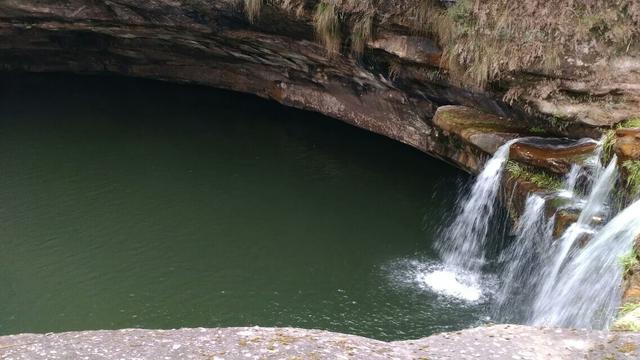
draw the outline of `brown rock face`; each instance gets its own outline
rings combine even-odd
[[[317,0],[277,0],[266,2],[254,24],[248,21],[241,2],[237,0],[0,0],[0,70],[44,72],[105,73],[203,85],[250,93],[302,109],[316,111],[404,143],[470,172],[478,172],[487,158],[500,146],[510,139],[531,135],[533,126],[555,131],[560,128],[572,138],[600,132],[586,114],[570,124],[539,123],[539,116],[529,116],[523,109],[531,109],[539,115],[550,114],[546,107],[562,105],[543,94],[530,100],[532,92],[524,91],[520,99],[528,99],[524,108],[521,100],[514,100],[514,107],[501,100],[508,90],[499,86],[487,91],[462,89],[442,65],[442,52],[437,43],[408,26],[412,12],[422,4],[421,0],[383,0],[376,3],[372,37],[364,41],[365,49],[361,56],[351,55],[348,34],[353,23],[342,22],[341,52],[330,56],[314,35],[313,15]],[[592,145],[572,142],[562,148],[548,143],[526,142],[513,147],[514,159],[558,173],[565,173],[574,159],[592,149]],[[591,89],[578,72],[569,71],[559,88],[567,88],[580,97],[568,99],[574,108],[581,107],[581,99],[590,97]],[[620,91],[618,84],[636,77],[624,75],[624,70],[636,71],[636,61],[632,59],[626,62],[615,62],[615,83],[606,91],[630,95],[638,89],[634,82]],[[505,82],[528,88],[550,83],[550,73],[541,78],[528,73],[511,75]],[[534,184],[516,181],[523,200],[527,193],[537,189]],[[343,18],[354,16],[353,9],[341,8]],[[620,106],[628,110],[630,103],[619,101]]]
[[[435,67],[440,67],[442,52],[434,42],[424,37],[418,36],[398,35],[390,33],[377,34],[377,38],[367,44],[370,48],[383,50],[400,58],[406,60],[429,65]]]
[[[556,213],[554,226],[553,233],[553,237],[557,239],[574,223],[578,220],[579,216],[579,212],[577,211],[565,210],[561,210]]]
[[[107,1],[71,0],[62,2],[55,0],[0,0],[0,70],[43,72],[108,73],[178,82],[194,83],[255,94],[294,107],[319,112],[402,142],[471,172],[478,171],[486,154],[473,152],[468,144],[450,142],[430,120],[440,102],[462,102],[488,109],[500,109],[489,96],[471,95],[463,90],[452,87],[430,92],[429,87],[397,84],[389,80],[388,67],[389,57],[429,67],[439,61],[439,51],[429,39],[412,35],[402,24],[395,22],[395,13],[406,12],[409,1],[389,5],[388,30],[380,26],[380,37],[369,42],[370,50],[362,60],[348,55],[330,56],[314,38],[312,20],[313,4],[302,1],[301,14],[294,14],[278,1],[266,4],[257,23],[253,25],[248,22],[239,3],[234,0],[160,0],[138,1],[127,0]]]
[[[597,145],[596,142],[590,139],[575,140],[565,139],[552,139],[534,138],[523,140],[513,145],[511,149],[510,158],[535,166],[544,168],[552,172],[559,174],[565,174],[570,171],[572,164],[579,162],[594,151]]]
[[[499,147],[510,140],[521,137],[526,133],[526,128],[511,119],[490,114],[465,106],[441,106],[437,111],[433,118],[433,123],[446,132],[456,136],[468,143],[475,145],[478,149],[490,154],[494,153]]]
[[[632,160],[640,160],[640,128],[633,128],[629,129],[618,129],[616,132],[616,140],[614,150],[618,156],[621,161]]]

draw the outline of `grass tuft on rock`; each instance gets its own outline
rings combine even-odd
[[[640,128],[640,117],[632,118],[621,122],[616,125],[614,129],[606,131],[602,139],[603,143],[603,155],[602,155],[604,163],[608,163],[613,156],[614,152],[614,148],[616,140],[616,132],[615,130],[619,129],[636,128]]]
[[[324,46],[330,55],[334,55],[340,52],[341,45],[340,22],[337,9],[334,3],[323,1],[316,6],[315,14],[313,19],[316,35],[319,40]]]
[[[625,274],[630,272],[633,268],[639,264],[639,262],[637,254],[634,248],[627,253],[621,257],[620,256],[619,262],[622,267]]]
[[[602,139],[602,160],[604,164],[608,163],[612,158],[614,154],[614,148],[616,140],[616,135],[615,130],[609,130],[605,132],[605,133]]]
[[[638,118],[633,118],[623,121],[616,126],[618,129],[631,128],[640,128],[640,117],[636,117]]]
[[[362,54],[367,43],[372,38],[373,34],[373,21],[374,15],[373,11],[369,11],[357,17],[353,25],[350,38],[351,40],[351,49],[354,54],[358,56]]]
[[[619,316],[622,316],[635,310],[639,308],[640,308],[640,303],[627,303],[623,305],[622,305],[619,310]]]
[[[626,172],[626,184],[628,189],[632,196],[637,196],[640,192],[640,160],[628,160],[623,163],[623,167]]]
[[[244,0],[244,5],[245,13],[249,22],[253,23],[256,21],[260,14],[262,8],[263,2],[263,0]]]
[[[525,181],[531,182],[541,189],[552,190],[559,190],[562,186],[562,181],[559,179],[541,170],[513,161],[509,161],[506,167],[507,171],[511,177]]]
[[[483,88],[490,82],[503,78],[510,73],[520,71],[539,71],[547,73],[556,73],[560,71],[565,51],[573,51],[587,45],[594,52],[607,58],[626,53],[636,48],[640,38],[640,3],[636,0],[549,1],[545,0],[531,0],[526,2],[507,0],[459,0],[451,7],[443,8],[438,0],[423,0],[417,10],[418,14],[413,16],[420,31],[433,34],[437,37],[444,51],[443,58],[453,76],[468,86]]]
[[[617,319],[613,324],[612,329],[618,331],[640,331],[640,315],[639,311],[640,307],[640,303],[632,302],[628,302],[619,307]]]

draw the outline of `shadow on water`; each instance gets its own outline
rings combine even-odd
[[[469,327],[483,317],[486,309],[440,298],[416,284],[406,263],[437,261],[431,247],[440,219],[452,209],[458,183],[468,178],[464,173],[401,144],[316,114],[288,108],[253,96],[197,87],[119,78],[21,74],[0,76],[0,305],[0,334],[128,327],[165,328],[206,326],[288,326],[328,329],[388,340],[422,337],[435,332]]]

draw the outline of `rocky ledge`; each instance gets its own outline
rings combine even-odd
[[[564,54],[557,60],[555,73],[529,66],[512,72],[483,88],[474,88],[459,82],[450,64],[445,65],[442,38],[423,30],[424,16],[438,14],[453,1],[389,0],[356,2],[344,0],[143,0],[2,0],[0,4],[0,71],[57,71],[81,73],[104,73],[200,84],[250,93],[275,100],[286,105],[319,112],[405,143],[471,172],[477,172],[486,157],[486,151],[476,152],[477,144],[483,151],[495,148],[495,137],[464,133],[479,140],[474,142],[451,140],[433,120],[436,110],[443,105],[463,105],[493,116],[512,119],[507,132],[525,134],[535,131],[546,136],[598,137],[603,128],[638,115],[640,70],[635,43],[625,46],[625,52],[612,57],[600,57],[588,47]],[[566,164],[556,163],[552,170],[566,170]],[[472,113],[471,121],[482,118]],[[428,3],[434,7],[422,9]],[[459,10],[473,11],[462,6]]]
[[[0,337],[0,358],[8,360],[69,359],[196,359],[211,360],[234,359],[442,359],[550,360],[561,359],[640,359],[640,333],[611,333],[595,331],[540,328],[512,325],[495,325],[449,333],[444,333],[417,340],[390,342],[384,342],[357,336],[334,333],[326,331],[289,328],[234,328],[162,330],[131,329],[108,331],[89,331],[39,335],[28,334]]]

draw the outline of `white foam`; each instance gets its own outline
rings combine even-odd
[[[408,287],[442,297],[445,302],[460,302],[470,305],[476,305],[484,303],[494,296],[497,288],[497,278],[492,274],[487,273],[479,275],[470,271],[448,266],[436,261],[428,259],[405,259],[393,260],[384,266],[384,270],[390,278],[391,282],[396,286]]]
[[[431,290],[441,295],[452,297],[469,302],[478,302],[482,297],[483,293],[481,288],[477,281],[471,277],[460,274],[447,270],[436,270],[431,272],[418,275],[418,281],[420,281],[427,285]]]

